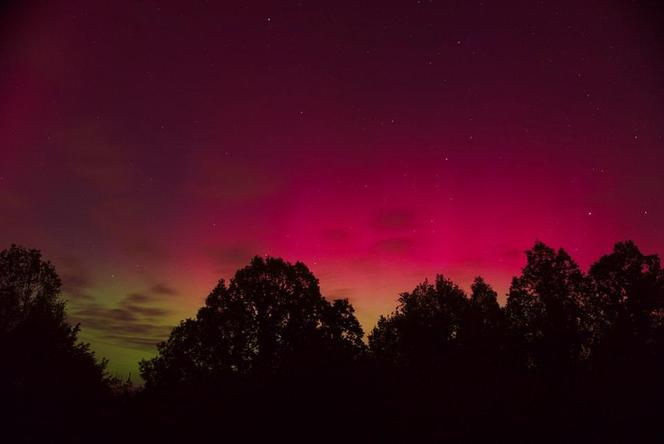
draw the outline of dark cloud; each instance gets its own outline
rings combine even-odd
[[[155,307],[148,307],[136,305],[130,305],[126,307],[133,313],[136,313],[142,316],[151,318],[167,316],[171,311],[161,308]]]
[[[180,293],[177,290],[170,286],[164,283],[156,283],[151,287],[150,292],[157,295],[176,295]]]
[[[151,301],[152,299],[151,297],[146,295],[142,293],[132,293],[126,296],[125,300],[129,303],[143,303]]]
[[[524,257],[525,257],[525,251],[521,249],[508,249],[504,251],[503,251],[501,255],[502,258],[511,260],[518,259]]]
[[[122,322],[133,322],[137,320],[136,315],[129,310],[124,308],[115,308],[108,311],[106,315],[108,318],[116,320]]]
[[[414,228],[415,224],[415,214],[413,211],[406,209],[395,209],[382,210],[375,214],[372,223],[372,227],[382,230],[405,230]]]
[[[351,288],[338,288],[327,291],[325,294],[326,297],[330,299],[348,299],[354,295],[355,291]]]
[[[235,245],[230,247],[220,248],[212,252],[211,255],[216,262],[222,265],[235,265],[248,262],[252,257],[256,255],[256,248],[252,245]]]
[[[347,230],[342,229],[338,228],[329,229],[321,230],[320,235],[323,240],[334,243],[344,242],[348,241],[352,237],[351,233]]]
[[[129,345],[134,348],[145,349],[151,350],[155,348],[158,343],[163,341],[170,331],[171,327],[168,327],[168,331],[158,337],[150,338],[145,338],[132,336],[116,335],[107,335],[103,336],[104,339]]]
[[[249,263],[252,257],[256,256],[260,250],[257,245],[252,242],[249,242],[245,244],[237,244],[229,246],[217,248],[210,250],[208,255],[217,272],[224,274],[225,273],[232,273]]]
[[[151,302],[151,298],[135,293],[129,295],[114,306],[110,307],[101,305],[93,302],[84,304],[72,310],[72,319],[76,322],[80,322],[84,331],[90,331],[100,338],[117,343],[122,346],[146,349],[152,348],[156,344],[166,338],[172,327],[164,324],[164,318],[172,313],[171,310],[143,304]]]
[[[73,310],[75,316],[86,320],[91,319],[97,319],[105,321],[130,322],[135,322],[137,319],[136,315],[125,308],[107,308],[95,303],[90,303],[82,308]]]
[[[412,238],[403,237],[399,238],[394,238],[381,240],[374,243],[372,247],[372,251],[378,254],[404,254],[413,251],[415,246],[415,242]]]

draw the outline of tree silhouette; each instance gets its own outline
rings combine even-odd
[[[30,318],[34,316],[46,315],[59,325],[64,324],[64,302],[59,297],[61,282],[54,269],[50,263],[42,261],[40,252],[36,250],[27,250],[13,244],[9,249],[3,250],[0,254],[0,335],[6,336],[26,322],[30,322]]]
[[[461,288],[445,277],[438,275],[433,283],[426,281],[420,284],[411,292],[401,293],[396,310],[390,315],[381,317],[369,337],[369,349],[375,361],[377,382],[374,386],[375,405],[381,407],[379,416],[401,425],[400,440],[421,440],[433,438],[452,441],[480,439],[484,436],[481,431],[467,429],[476,421],[489,429],[500,422],[491,406],[498,406],[501,399],[506,372],[502,368],[502,359],[505,325],[503,313],[497,301],[497,293],[481,278],[475,278],[470,299]],[[498,412],[505,410],[500,405]]]
[[[590,383],[589,398],[598,400],[595,408],[606,417],[609,424],[630,424],[630,440],[637,434],[645,439],[655,434],[660,422],[661,401],[664,396],[664,385],[661,378],[664,368],[664,272],[656,255],[643,255],[632,241],[616,243],[611,254],[605,255],[590,267],[589,274],[590,286],[588,294],[592,338]],[[617,429],[614,433],[624,433],[624,429]]]
[[[158,357],[140,363],[142,375],[148,387],[213,379],[229,375],[272,373],[286,367],[315,365],[357,357],[363,350],[362,330],[353,313],[353,308],[346,300],[336,300],[331,303],[322,297],[317,280],[303,263],[290,264],[280,259],[255,257],[248,266],[238,271],[228,285],[222,280],[210,294],[195,318],[186,320],[173,330],[167,341],[158,345]]]
[[[157,357],[139,363],[146,389],[105,401],[113,382],[86,346],[77,342],[78,327],[67,324],[60,281],[51,264],[42,260],[39,252],[14,246],[0,253],[0,347],[6,359],[0,367],[0,396],[13,410],[7,416],[26,441],[70,441],[99,426],[101,417],[118,425],[107,433],[107,441],[202,441],[223,436],[228,441],[253,441],[282,438],[309,442],[321,436],[330,440],[469,441],[551,442],[644,441],[661,436],[659,412],[664,394],[664,272],[656,255],[643,255],[631,241],[616,244],[612,253],[600,258],[585,275],[564,250],[555,250],[538,241],[526,254],[527,262],[520,275],[513,279],[505,308],[499,305],[497,293],[480,276],[473,281],[469,295],[442,274],[400,295],[395,312],[380,318],[364,346],[362,329],[348,300],[325,300],[316,279],[303,263],[290,264],[281,259],[255,257],[228,282],[220,280],[194,318],[183,320],[158,347]],[[81,419],[75,435],[63,433],[67,415]]]
[[[13,245],[0,252],[0,347],[4,360],[0,368],[0,389],[4,404],[13,406],[9,415],[15,419],[8,422],[25,437],[41,436],[47,426],[52,428],[48,433],[55,434],[65,416],[75,411],[81,413],[81,407],[85,404],[97,405],[101,399],[109,393],[113,380],[105,372],[106,361],[97,362],[88,344],[78,342],[79,325],[73,326],[67,323],[65,313],[65,303],[61,297],[61,282],[51,263],[43,260],[40,252]]]
[[[633,242],[622,242],[616,244],[612,253],[604,256],[591,266],[589,273],[592,283],[590,298],[593,309],[593,325],[597,346],[603,351],[609,349],[614,356],[625,358],[640,353],[651,354],[661,352],[664,345],[661,341],[664,324],[664,272],[656,255],[643,255]]]
[[[587,339],[586,324],[586,315],[584,311],[584,302],[587,292],[586,279],[578,266],[564,250],[555,251],[541,242],[536,242],[533,248],[526,252],[527,264],[523,269],[521,276],[513,278],[509,293],[505,310],[513,336],[520,347],[524,364],[531,368],[538,368],[556,373],[561,367],[572,367],[583,358],[584,345]]]
[[[433,285],[427,281],[420,284],[411,292],[402,293],[399,298],[397,309],[389,317],[381,316],[376,326],[369,336],[369,346],[373,355],[382,360],[400,365],[413,366],[429,365],[434,361],[449,360],[458,349],[460,333],[468,308],[468,301],[464,292],[450,280],[438,274]]]
[[[465,357],[474,361],[474,366],[478,366],[496,365],[501,358],[501,354],[504,353],[505,327],[504,315],[497,301],[497,294],[483,278],[477,276],[471,286],[471,294],[468,307],[462,328],[462,339]]]

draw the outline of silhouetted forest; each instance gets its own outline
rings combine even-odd
[[[664,275],[657,255],[643,255],[633,242],[619,242],[584,273],[567,253],[538,242],[526,253],[526,265],[512,281],[505,306],[499,306],[496,291],[481,277],[476,278],[469,294],[441,274],[400,295],[394,311],[381,317],[366,339],[349,301],[324,299],[315,276],[300,262],[292,264],[275,257],[255,257],[229,281],[220,280],[194,318],[183,320],[159,346],[157,356],[139,363],[145,385],[137,389],[109,375],[105,365],[78,339],[79,327],[67,323],[60,280],[53,266],[37,251],[14,246],[0,252],[0,397],[2,404],[2,442],[351,442],[651,442],[664,440],[661,418],[664,381]]]

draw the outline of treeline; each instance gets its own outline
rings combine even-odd
[[[139,363],[145,385],[136,391],[108,375],[104,366],[77,337],[78,329],[66,323],[57,273],[37,252],[14,246],[0,253],[0,342],[2,361],[0,380],[6,434],[16,442],[66,441],[71,442],[152,442],[325,441],[476,442],[486,440],[512,442],[649,442],[664,438],[661,424],[664,389],[664,272],[656,255],[645,255],[631,242],[619,242],[584,273],[564,250],[555,250],[539,242],[526,252],[526,266],[512,281],[505,306],[498,305],[496,292],[481,278],[476,278],[469,294],[441,274],[400,295],[395,311],[382,317],[366,339],[349,301],[324,299],[317,280],[304,264],[257,256],[228,282],[220,280],[194,318],[182,321],[158,347],[157,357]]]

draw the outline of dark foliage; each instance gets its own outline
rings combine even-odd
[[[248,266],[238,271],[228,284],[220,281],[194,319],[187,319],[173,330],[168,340],[158,345],[158,357],[140,363],[146,390],[137,398],[138,417],[151,425],[135,424],[136,433],[151,430],[146,439],[154,439],[154,430],[162,430],[164,423],[180,425],[161,438],[168,439],[174,433],[182,433],[183,438],[215,436],[218,423],[223,423],[223,436],[229,440],[249,440],[272,436],[306,437],[324,430],[326,423],[343,412],[361,414],[354,372],[361,367],[365,349],[362,330],[347,300],[327,301],[321,294],[317,280],[303,263],[290,264],[280,259],[255,257]],[[201,419],[206,429],[196,426]]]
[[[110,394],[111,386],[114,382],[105,372],[106,361],[97,362],[88,344],[77,341],[79,327],[68,324],[65,315],[65,302],[60,298],[61,282],[52,265],[42,259],[39,251],[13,246],[0,252],[0,348],[3,358],[0,367],[0,397],[4,412],[2,417],[6,425],[2,431],[17,441],[39,441],[62,435],[72,440],[81,435],[77,431],[81,424],[72,427],[71,421],[91,420],[90,412],[101,407],[103,400]]]
[[[582,362],[584,346],[588,329],[585,320],[584,301],[587,283],[583,274],[577,265],[564,250],[555,251],[538,241],[532,250],[526,252],[527,263],[523,270],[522,275],[513,279],[510,289],[505,310],[512,336],[523,364],[530,368],[559,374]]]
[[[381,319],[369,336],[370,354],[379,364],[378,376],[383,379],[372,398],[377,405],[388,406],[379,415],[403,427],[398,433],[401,440],[437,437],[451,442],[483,440],[521,442],[636,442],[664,437],[659,424],[664,383],[662,379],[664,351],[664,276],[657,256],[644,256],[632,242],[617,243],[612,254],[602,257],[585,275],[564,250],[556,251],[538,241],[526,254],[527,262],[521,274],[513,279],[505,308],[498,307],[495,292],[480,278],[475,280],[470,297],[440,275],[433,286],[426,281],[410,293],[401,294],[396,312]]]
[[[481,278],[475,278],[469,295],[443,275],[400,295],[395,312],[380,318],[364,346],[362,331],[348,300],[328,301],[321,295],[317,280],[303,264],[256,257],[227,283],[221,280],[194,318],[181,322],[158,348],[158,356],[140,363],[145,389],[116,396],[111,408],[97,414],[90,423],[103,432],[89,441],[173,442],[388,441],[411,442],[655,442],[664,439],[660,424],[664,367],[664,274],[657,256],[644,256],[632,242],[619,243],[584,273],[563,249],[556,251],[538,241],[526,254],[527,262],[520,275],[513,279],[504,308],[498,304],[498,294]],[[25,405],[32,396],[49,406],[45,399],[65,399],[59,384],[66,381],[68,396],[93,410],[104,404],[99,394],[110,387],[103,370],[84,345],[76,345],[77,329],[64,322],[64,304],[57,298],[60,284],[50,264],[42,262],[37,252],[13,248],[1,254],[2,264],[0,322],[4,351],[15,360],[2,368],[3,389],[17,405]],[[38,356],[29,350],[55,350]],[[70,410],[89,419],[79,408]]]
[[[290,264],[280,259],[255,257],[248,266],[238,271],[227,287],[222,279],[207,298],[204,307],[200,309],[195,319],[187,319],[174,329],[167,341],[158,345],[159,355],[153,359],[139,363],[147,389],[220,380],[230,376],[255,375],[267,376],[288,369],[320,368],[351,360],[359,356],[363,349],[362,330],[353,313],[353,307],[345,300],[336,300],[331,303],[321,296],[317,280],[303,263]]]

